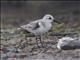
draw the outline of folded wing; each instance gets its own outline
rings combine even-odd
[[[33,22],[32,22],[26,25],[21,26],[21,28],[22,28],[29,31],[30,30],[35,30],[39,28],[40,26],[39,22],[35,22],[37,21]]]

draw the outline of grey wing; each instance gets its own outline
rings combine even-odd
[[[20,26],[24,29],[31,30],[35,30],[40,27],[39,22],[32,22],[26,25]]]
[[[39,28],[40,27],[39,22],[34,23],[36,24],[32,24],[35,26],[31,29],[34,30],[35,30]]]
[[[33,30],[35,30],[39,28],[40,27],[39,22],[32,22],[31,25],[30,29],[31,28]]]

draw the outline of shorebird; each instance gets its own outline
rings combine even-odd
[[[39,19],[35,21],[29,23],[25,25],[20,26],[21,28],[35,35],[36,37],[36,42],[38,47],[39,45],[38,44],[38,40],[37,40],[39,37],[41,45],[43,46],[43,44],[41,40],[41,36],[50,30],[52,26],[52,22],[57,22],[55,21],[53,16],[49,14],[47,14],[41,19]]]

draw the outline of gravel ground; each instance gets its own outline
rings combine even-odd
[[[43,49],[42,47],[40,48],[37,47],[35,38],[33,37],[22,38],[22,37],[12,39],[12,40],[5,41],[3,42],[2,40],[1,47],[1,51],[0,49],[1,55],[1,60],[80,60],[80,50],[79,49],[75,50],[65,50],[64,52],[64,50],[58,53],[59,52],[55,52],[57,51],[56,45],[57,41],[58,38],[50,36],[49,36],[47,40],[47,38],[43,38],[44,43],[43,41],[44,47]]]

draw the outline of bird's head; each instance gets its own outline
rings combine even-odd
[[[55,19],[52,15],[48,14],[46,14],[43,18],[43,20],[50,22],[53,24],[53,22],[59,23],[60,25],[60,22]]]
[[[47,14],[43,17],[44,18],[42,19],[47,21],[48,19],[49,22],[53,22],[54,18],[52,15],[48,14]]]

